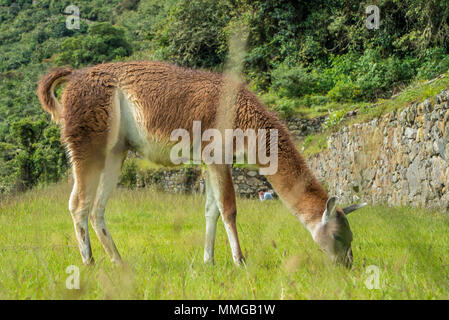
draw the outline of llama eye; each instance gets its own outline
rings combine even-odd
[[[333,235],[334,240],[341,242],[343,242],[343,238],[338,235]]]

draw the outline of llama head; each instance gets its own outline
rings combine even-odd
[[[312,234],[315,241],[326,254],[336,263],[342,264],[348,268],[352,267],[353,259],[351,244],[353,237],[349,223],[346,217],[349,213],[358,209],[366,205],[366,203],[354,205],[341,209],[336,206],[337,198],[335,197],[330,197],[327,201],[325,210],[323,213],[321,221],[317,225]]]

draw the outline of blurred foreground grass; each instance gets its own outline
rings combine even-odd
[[[353,270],[348,270],[332,265],[319,249],[303,226],[290,214],[280,201],[238,200],[238,226],[242,248],[247,259],[247,268],[234,268],[224,229],[220,220],[217,233],[215,266],[209,266],[202,263],[204,228],[204,197],[197,195],[171,195],[146,189],[134,190],[118,189],[108,204],[106,215],[110,230],[127,267],[123,270],[113,266],[91,228],[91,240],[96,264],[93,268],[82,266],[67,205],[71,187],[66,182],[0,200],[0,299],[449,299],[449,216],[440,213],[408,208],[366,207],[350,215],[349,219],[354,235],[353,249],[355,260]],[[67,290],[66,285],[66,268],[72,264],[80,267],[81,286],[79,290]],[[375,275],[369,265],[379,269],[379,289],[369,289],[369,284],[375,284]]]

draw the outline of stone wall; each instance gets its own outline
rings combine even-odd
[[[422,103],[416,103],[398,112],[394,111],[374,120],[345,127],[328,138],[328,149],[309,159],[309,163],[312,169],[327,188],[329,193],[340,197],[340,202],[345,203],[364,201],[371,203],[385,203],[389,205],[408,205],[448,210],[449,196],[449,91],[444,91],[436,97],[436,104],[427,100]]]
[[[303,119],[295,117],[291,117],[284,121],[287,127],[294,137],[301,138],[306,136],[312,134],[322,131],[322,125],[326,118],[325,116],[321,116],[313,119]]]
[[[137,174],[137,187],[151,187],[165,192],[178,193],[205,193],[205,172],[199,167],[186,167],[188,168],[140,170]],[[257,170],[253,170],[235,167],[232,171],[235,191],[237,195],[248,198],[253,197],[257,197],[258,190],[268,190],[272,188],[267,179],[259,174]]]
[[[258,191],[263,190],[265,191],[273,188],[267,180],[265,176],[259,174],[258,170],[251,170],[243,168],[232,168],[232,175],[236,194],[242,197],[252,198],[256,198],[258,195]]]
[[[201,192],[200,180],[202,176],[202,170],[198,167],[186,167],[188,168],[166,169],[161,169],[139,170],[137,173],[137,180],[136,187],[151,187],[165,192],[178,193],[190,193]]]

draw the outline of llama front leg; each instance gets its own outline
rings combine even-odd
[[[236,265],[240,265],[244,260],[243,254],[242,254],[239,242],[236,223],[236,202],[235,193],[232,180],[231,169],[229,165],[212,165],[208,167],[209,180],[216,203],[217,206],[221,214],[222,218],[229,241],[234,262]]]
[[[209,180],[209,174],[208,172],[206,183],[206,203],[205,207],[206,227],[206,231],[204,253],[204,263],[214,263],[214,249],[216,234],[217,221],[220,214],[210,181]]]

